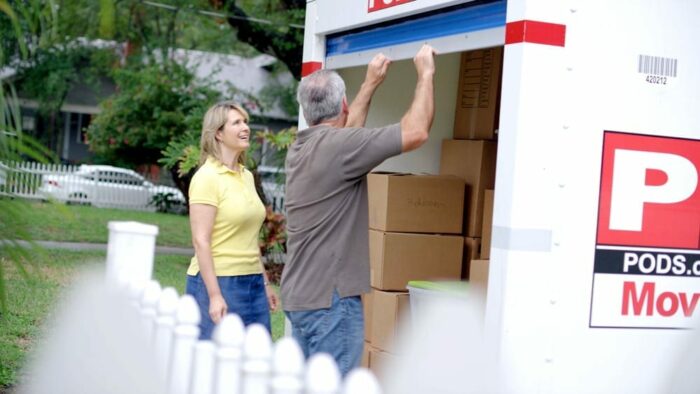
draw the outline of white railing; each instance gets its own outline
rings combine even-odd
[[[334,360],[328,354],[318,354],[305,361],[301,350],[294,339],[286,337],[273,344],[266,328],[256,323],[245,328],[238,315],[229,314],[216,327],[211,341],[198,340],[200,313],[195,299],[190,295],[179,296],[173,287],[162,288],[158,282],[151,279],[157,227],[133,222],[110,222],[110,228],[106,276],[108,286],[117,288],[141,316],[144,332],[150,341],[160,380],[168,393],[217,394],[221,393],[262,394],[342,394],[377,394],[381,392],[376,379],[368,369],[356,368],[343,382]]]
[[[153,180],[127,169],[103,166],[84,166],[27,162],[18,162],[4,163],[0,162],[0,195],[36,200],[53,200],[61,202],[102,207],[154,211],[156,207],[154,197],[158,195],[170,194],[170,211],[180,213],[184,211],[185,198],[178,189],[163,185],[155,185]],[[284,212],[284,186],[276,183],[262,182],[263,190],[275,212]]]
[[[184,197],[178,189],[166,186],[156,185],[132,170],[109,166],[48,164],[32,162],[12,162],[10,163],[0,163],[0,194],[20,198],[38,200],[53,200],[58,202],[91,205],[99,207],[155,211],[157,206],[156,201],[159,197],[163,207],[175,211],[184,207]],[[166,204],[161,195],[169,194],[170,201]]]
[[[43,183],[43,179],[44,175],[55,174],[70,174],[75,172],[79,166],[59,164],[48,164],[32,162],[14,162],[6,163],[0,162],[0,195],[7,195],[30,199],[46,199],[38,192]]]
[[[278,212],[284,212],[284,196],[285,198],[284,185],[276,183],[269,182],[262,182],[262,187],[269,204],[272,206],[273,211]]]

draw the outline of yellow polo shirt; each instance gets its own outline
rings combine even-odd
[[[254,274],[262,272],[258,242],[259,232],[266,214],[265,209],[255,189],[253,174],[241,165],[240,172],[232,171],[215,159],[209,158],[197,171],[193,177],[189,189],[190,204],[205,204],[215,206],[217,210],[211,239],[214,268],[217,276],[232,276]],[[191,259],[187,275],[196,275],[199,271],[199,265],[196,256]]]

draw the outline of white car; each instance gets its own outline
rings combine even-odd
[[[160,200],[163,208],[167,207],[171,211],[180,211],[185,205],[185,198],[179,189],[166,186],[157,186],[146,180],[140,175],[132,170],[104,165],[81,165],[77,171],[68,174],[44,175],[42,185],[38,191],[46,198],[64,202],[91,205],[98,207],[125,208],[148,210],[155,210],[158,204],[156,202]],[[165,200],[169,201],[166,206]]]

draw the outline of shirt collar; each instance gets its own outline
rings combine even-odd
[[[296,139],[301,141],[302,142],[309,138],[313,135],[322,130],[331,128],[333,127],[325,124],[321,124],[319,125],[312,126],[302,130],[297,133]]]
[[[227,173],[227,172],[235,175],[243,172],[245,168],[243,165],[239,163],[239,173],[235,172],[224,165],[218,160],[212,157],[208,157],[206,161],[206,165],[211,165],[215,170],[216,172],[220,174]]]

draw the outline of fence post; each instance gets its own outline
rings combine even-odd
[[[133,222],[110,221],[108,225],[109,233],[106,268],[106,276],[109,283],[115,285],[126,284],[140,280],[146,281],[151,279],[155,249],[155,240],[159,230],[157,226]]]
[[[129,283],[126,289],[129,302],[136,310],[140,312],[141,303],[147,283],[147,282],[141,280],[137,280]]]
[[[199,325],[201,318],[198,304],[192,295],[186,294],[181,297],[178,303],[176,318],[176,324],[173,335],[173,343],[168,376],[168,393],[175,394],[186,394],[188,389],[192,374],[194,347],[200,332]]]
[[[241,372],[242,346],[245,334],[245,329],[242,320],[238,315],[232,314],[227,314],[215,328],[213,333],[213,337],[217,346],[216,361],[216,366],[214,378],[214,394],[236,394],[240,393],[241,383]]]
[[[141,314],[144,327],[144,333],[149,342],[152,343],[153,338],[153,334],[155,330],[155,322],[157,315],[157,308],[160,297],[162,291],[159,282],[152,280],[147,283],[147,284],[144,290],[141,305]]]
[[[378,382],[374,375],[366,368],[354,368],[348,375],[345,380],[343,394],[381,394],[381,390]]]
[[[243,364],[242,368],[243,394],[268,394],[270,389],[272,350],[271,338],[267,328],[260,324],[252,324],[247,328],[243,348]]]
[[[176,290],[171,287],[166,287],[162,292],[158,305],[158,315],[156,318],[155,330],[153,338],[157,365],[161,380],[164,385],[167,381],[167,372],[173,337],[173,332],[175,324],[175,315],[178,303],[178,296]]]
[[[318,353],[310,357],[307,367],[305,378],[306,394],[338,394],[340,390],[341,378],[338,368],[333,358],[328,353]]]
[[[189,394],[212,394],[214,385],[215,352],[216,348],[214,342],[210,340],[199,340],[194,347],[194,356],[192,376],[189,386]]]
[[[274,351],[273,362],[272,394],[301,394],[303,391],[304,356],[302,351],[296,340],[291,337],[283,337],[276,343]]]

